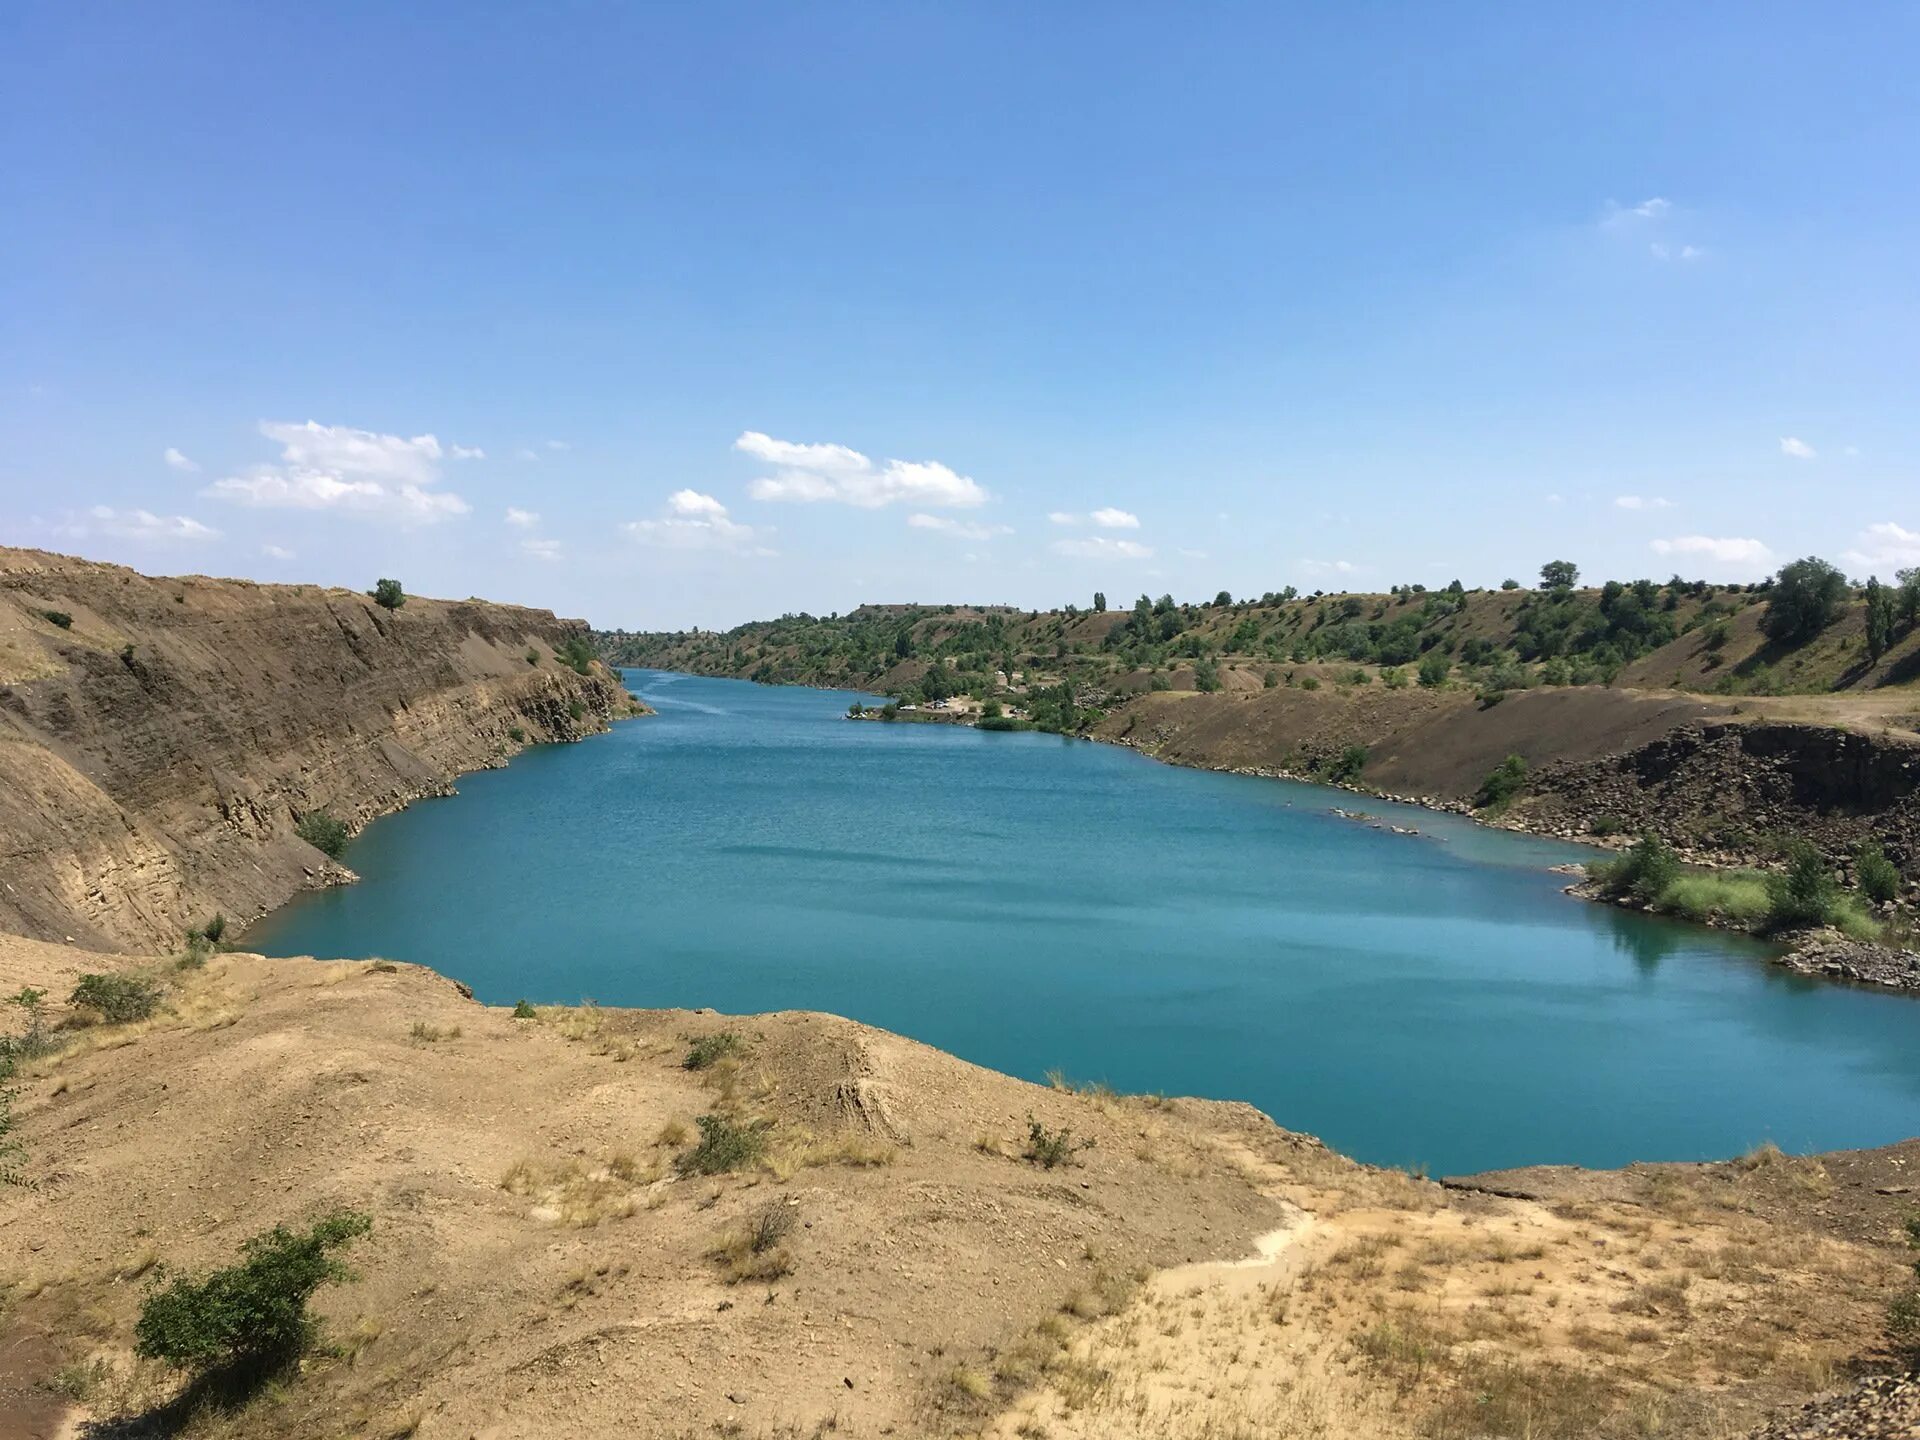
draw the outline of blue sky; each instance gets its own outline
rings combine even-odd
[[[1753,579],[1794,554],[1825,553],[1863,577],[1920,560],[1920,11],[1904,5],[540,5],[21,4],[0,11],[0,540],[185,571],[360,585],[390,573],[418,592],[516,599],[626,627],[685,626],[891,599],[1055,604],[1091,596],[1497,581],[1564,554],[1595,575]]]

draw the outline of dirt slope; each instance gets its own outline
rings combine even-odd
[[[1899,1267],[1892,1238],[1919,1146],[1850,1157],[1495,1177],[1519,1199],[1457,1190],[1353,1164],[1243,1106],[1037,1088],[858,1024],[823,1016],[555,1010],[518,1021],[418,967],[215,955],[203,970],[159,970],[172,988],[153,1021],[61,1031],[63,1050],[28,1067],[17,1110],[34,1191],[0,1191],[0,1437],[208,1436],[1172,1437],[1727,1436],[1833,1382],[1841,1365],[1873,1347]],[[328,1343],[293,1377],[232,1412],[183,1410],[179,1378],[131,1355],[132,1322],[154,1265],[225,1263],[247,1235],[343,1205],[373,1216],[350,1283],[322,1293]],[[725,1175],[680,1174],[699,1115],[767,1126],[767,1155]],[[0,938],[0,990],[34,982],[60,995],[97,956]],[[1030,1118],[1073,1137],[1070,1163],[1049,1170],[1022,1157]],[[765,1256],[716,1254],[768,1211],[792,1220]],[[684,1066],[691,1040],[727,1030],[744,1048],[703,1072]]]
[[[191,577],[168,579],[42,552],[0,549],[0,929],[105,948],[164,947],[217,911],[245,922],[327,875],[326,859],[293,834],[298,816],[322,808],[355,826],[421,796],[446,792],[459,772],[498,764],[527,742],[580,738],[629,708],[624,692],[599,665],[584,677],[556,662],[553,651],[585,627],[539,611],[472,601],[410,600],[393,613],[350,591]]]

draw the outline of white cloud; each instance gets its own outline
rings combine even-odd
[[[689,489],[674,492],[668,499],[661,517],[627,522],[620,528],[637,542],[658,548],[693,551],[708,550],[767,556],[777,553],[761,544],[762,530],[732,521],[725,506],[714,497]]]
[[[1102,507],[1085,514],[1055,511],[1049,513],[1048,518],[1052,524],[1070,527],[1086,525],[1110,529],[1139,529],[1141,523],[1135,514],[1113,507]]]
[[[201,542],[217,538],[220,532],[192,518],[178,515],[164,516],[142,509],[121,509],[96,504],[61,527],[64,532],[78,537],[102,535],[148,543]]]
[[[438,482],[442,447],[432,434],[408,438],[310,422],[301,423],[262,421],[260,433],[283,447],[280,464],[256,466],[244,475],[225,478],[201,490],[202,495],[251,507],[338,511],[403,525],[428,524],[469,511],[468,503],[458,495],[430,488]]]
[[[1796,437],[1787,436],[1781,438],[1779,442],[1781,453],[1792,458],[1807,460],[1815,458],[1817,453],[1811,445]]]
[[[997,535],[1012,534],[1012,528],[1004,525],[988,525],[965,522],[949,517],[942,517],[921,513],[908,515],[906,524],[910,527],[931,530],[952,535],[958,538],[977,541],[990,539]]]
[[[1663,197],[1652,197],[1633,205],[1623,205],[1614,201],[1608,201],[1603,211],[1601,223],[1606,226],[1618,228],[1662,220],[1672,212],[1673,204]]]
[[[505,522],[512,527],[523,529],[530,529],[536,527],[540,520],[539,513],[511,506],[505,510]]]
[[[724,518],[727,514],[727,507],[712,496],[688,488],[672,493],[668,501],[668,509],[676,515],[693,517]]]
[[[549,451],[564,452],[572,448],[569,442],[557,439],[548,439],[544,444]]]
[[[1634,511],[1667,509],[1673,507],[1674,501],[1660,497],[1643,497],[1636,495],[1624,495],[1616,498],[1614,502],[1615,506],[1622,509]]]
[[[1303,569],[1312,574],[1331,574],[1346,575],[1356,573],[1359,567],[1352,562],[1342,559],[1328,561],[1309,558],[1304,558],[1300,562]]]
[[[515,458],[522,461],[537,462],[542,458],[538,452],[528,447],[521,447],[515,451]]]
[[[1713,537],[1701,535],[1691,535],[1665,539],[1654,539],[1649,546],[1658,555],[1692,558],[1744,573],[1756,573],[1772,567],[1773,555],[1769,547],[1757,539],[1738,537]]]
[[[775,474],[751,481],[749,493],[759,501],[838,502],[862,508],[879,508],[900,501],[933,508],[967,508],[984,503],[989,495],[977,482],[936,461],[906,461],[891,459],[879,466],[862,453],[842,445],[789,442],[750,430],[737,438],[733,448],[778,467]]]
[[[454,444],[449,447],[449,457],[455,460],[482,460],[486,458],[484,449],[477,447],[470,447]]]
[[[261,550],[263,554],[272,559],[283,561],[289,561],[296,558],[294,550],[275,544],[269,543],[262,545]]]
[[[1197,560],[1203,560],[1208,558],[1208,552],[1204,550],[1181,548],[1176,553],[1183,558]]]
[[[520,549],[532,558],[550,562],[559,560],[564,552],[561,540],[544,538],[529,538],[520,542]]]
[[[1101,536],[1056,540],[1048,547],[1055,553],[1076,558],[1138,560],[1150,559],[1154,553],[1152,548],[1134,541]]]
[[[1920,532],[1909,530],[1893,521],[1872,524],[1857,537],[1855,548],[1848,551],[1842,557],[1850,567],[1874,573],[1920,566]]]
[[[164,463],[170,468],[183,473],[194,473],[199,471],[201,467],[177,448],[167,447],[163,453]]]

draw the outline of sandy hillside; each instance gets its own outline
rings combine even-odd
[[[897,1037],[831,1017],[556,1010],[518,1021],[418,967],[216,955],[201,969],[154,968],[170,989],[152,1021],[59,1030],[65,1048],[29,1067],[17,1107],[34,1190],[0,1192],[0,1275],[10,1276],[0,1340],[0,1435],[495,1436],[1522,1436],[1740,1434],[1768,1408],[1825,1388],[1875,1342],[1900,1259],[1891,1241],[1920,1144],[1822,1163],[1761,1154],[1734,1165],[1502,1176],[1509,1199],[1355,1165],[1244,1107],[1029,1086]],[[131,1357],[131,1322],[158,1261],[199,1268],[228,1259],[248,1234],[343,1205],[374,1217],[350,1284],[321,1292],[328,1341],[301,1373],[231,1412],[188,1412],[178,1378]],[[0,991],[32,982],[62,996],[98,956],[0,939]],[[701,1115],[761,1129],[765,1154],[719,1176],[681,1173]],[[1025,1157],[1030,1117],[1068,1141],[1069,1161],[1051,1169]],[[739,1045],[700,1071],[685,1065],[694,1042],[725,1033]]]

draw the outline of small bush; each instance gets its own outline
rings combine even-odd
[[[401,582],[387,578],[380,578],[372,591],[368,592],[377,604],[391,612],[405,605],[406,598]]]
[[[1490,773],[1473,798],[1476,808],[1504,807],[1524,789],[1528,768],[1526,760],[1518,754],[1510,754]]]
[[[144,1301],[135,1331],[137,1353],[182,1369],[198,1371],[221,1367],[265,1369],[293,1360],[312,1342],[315,1323],[306,1306],[319,1286],[349,1278],[349,1272],[333,1253],[369,1233],[372,1219],[364,1213],[342,1210],[322,1218],[303,1234],[278,1226],[243,1242],[240,1262],[199,1278],[162,1271],[156,1278],[156,1288]]]
[[[700,1136],[695,1146],[679,1159],[676,1167],[682,1175],[711,1175],[742,1169],[759,1162],[765,1154],[769,1121],[741,1125],[721,1115],[707,1114],[696,1118]]]
[[[226,928],[226,922],[222,913],[218,912],[203,926],[199,932],[210,944],[218,945],[222,939]]]
[[[742,1052],[746,1046],[739,1035],[731,1031],[721,1031],[701,1037],[694,1042],[684,1058],[683,1068],[696,1071],[707,1069],[722,1058]]]
[[[163,994],[162,987],[151,979],[130,973],[84,974],[69,998],[73,1005],[91,1010],[107,1023],[116,1024],[148,1019],[158,1006]]]
[[[74,620],[69,612],[48,609],[41,612],[44,619],[59,628],[70,629]]]
[[[1619,817],[1609,814],[1604,814],[1594,818],[1589,827],[1589,832],[1595,836],[1610,837],[1622,833],[1626,828],[1625,824]]]
[[[797,1218],[795,1209],[783,1201],[775,1200],[761,1207],[744,1226],[724,1234],[709,1253],[726,1264],[728,1282],[757,1281],[768,1282],[790,1273],[795,1261],[784,1243],[794,1230]]]
[[[576,698],[569,702],[569,714],[571,719],[577,723],[585,717],[586,709],[582,701]]]
[[[1051,1130],[1029,1113],[1028,1119],[1029,1133],[1023,1157],[1048,1169],[1070,1164],[1077,1152],[1094,1147],[1092,1138],[1075,1143],[1070,1128]]]
[[[1876,904],[1885,904],[1895,899],[1900,891],[1901,877],[1897,868],[1885,855],[1878,843],[1869,841],[1860,848],[1856,858],[1856,870],[1860,891]]]
[[[324,809],[303,815],[295,827],[298,837],[332,859],[338,859],[345,851],[350,835],[346,824],[332,816]]]
[[[523,998],[517,1001],[512,1013],[512,1018],[519,1020],[537,1019],[537,1012],[526,999]]]
[[[1677,855],[1656,833],[1648,832],[1616,860],[1593,866],[1592,873],[1605,892],[1616,897],[1628,895],[1645,904],[1654,904],[1681,873],[1681,864]]]
[[[509,727],[508,734],[512,742],[516,744],[524,743],[526,738],[526,731],[520,726],[516,725]]]
[[[1786,846],[1787,867],[1784,872],[1771,876],[1769,882],[1773,924],[1785,928],[1830,923],[1837,911],[1840,895],[1826,858],[1806,840],[1795,839]]]

